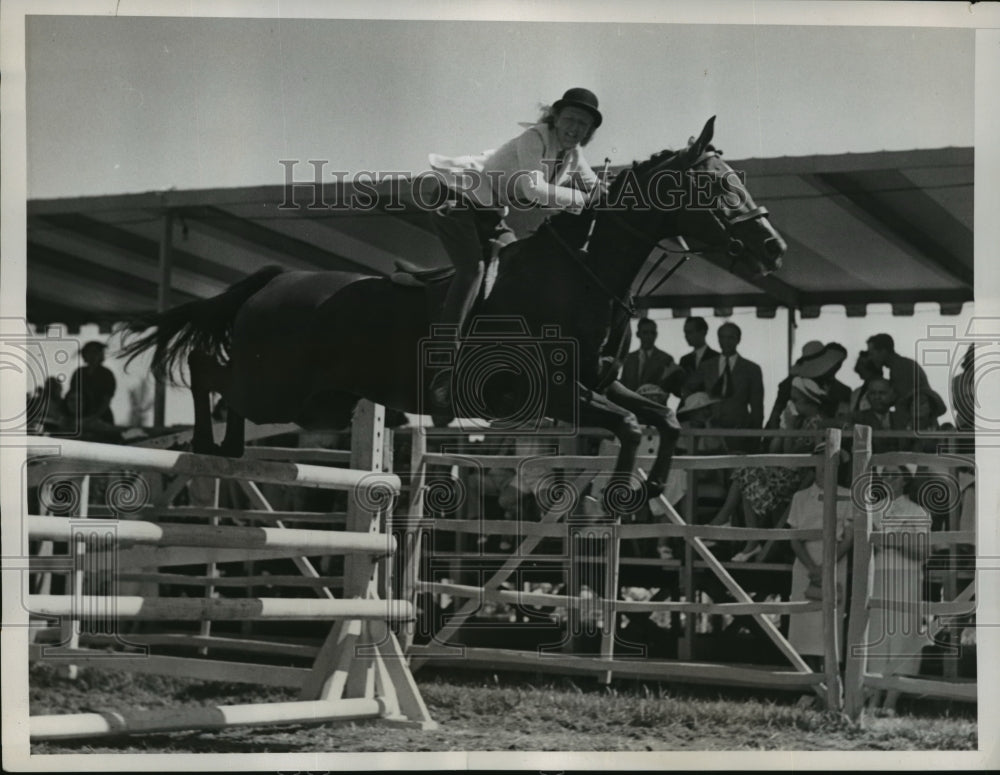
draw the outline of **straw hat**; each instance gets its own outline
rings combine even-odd
[[[900,404],[900,409],[906,413],[912,413],[914,402],[921,395],[928,398],[932,418],[937,418],[946,413],[947,408],[941,396],[935,391],[929,387],[923,390],[918,387],[917,391],[904,399]]]
[[[678,417],[716,404],[720,400],[710,397],[707,392],[701,391],[690,394],[677,409],[676,414]]]
[[[803,355],[790,370],[791,375],[814,379],[827,373],[845,360],[846,355],[840,348],[825,346],[819,342],[814,341],[806,344],[803,348]]]
[[[668,393],[658,385],[650,383],[646,383],[638,387],[635,392],[639,395],[643,397],[661,404],[665,404],[668,398]]]
[[[827,391],[819,385],[813,380],[805,377],[797,376],[793,378],[791,385],[792,390],[798,391],[811,401],[819,403],[827,397]]]

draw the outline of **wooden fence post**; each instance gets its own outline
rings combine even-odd
[[[426,429],[422,427],[414,427],[412,431],[410,466],[410,482],[408,511],[401,549],[403,566],[400,595],[402,600],[410,602],[416,614],[414,620],[405,624],[403,630],[403,647],[407,653],[412,646],[420,612],[417,596],[417,586],[421,564],[423,528],[419,525],[424,516],[424,492],[426,468],[424,457],[427,451],[427,436]],[[425,612],[425,616],[430,616],[429,612]]]
[[[826,440],[823,465],[823,539],[821,572],[824,653],[824,667],[826,686],[826,705],[828,710],[839,710],[842,702],[838,643],[841,627],[837,591],[837,483],[837,477],[840,459],[841,429],[831,428],[826,431]]]
[[[873,584],[873,548],[871,544],[872,518],[870,510],[862,507],[861,499],[867,496],[862,489],[862,479],[868,475],[872,453],[871,440],[871,427],[857,424],[854,429],[854,440],[852,474],[852,500],[854,524],[852,587],[848,625],[848,637],[845,646],[845,712],[853,719],[858,718],[864,706],[865,696],[864,676],[867,668],[867,654],[869,605]]]

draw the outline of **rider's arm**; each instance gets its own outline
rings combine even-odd
[[[600,183],[600,179],[594,170],[590,166],[578,148],[576,154],[576,161],[572,175],[573,182],[580,184],[580,188],[589,193]]]
[[[536,131],[528,130],[516,139],[516,153],[518,161],[518,169],[509,173],[518,175],[516,183],[518,196],[534,204],[546,207],[579,212],[585,207],[588,198],[585,193],[577,189],[565,186],[558,186],[547,182],[547,172],[543,162],[544,144],[542,136]],[[590,169],[590,173],[596,181],[596,176]]]

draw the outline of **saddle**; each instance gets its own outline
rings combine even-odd
[[[395,284],[408,287],[424,287],[437,284],[451,278],[455,272],[454,266],[424,268],[403,259],[397,258],[394,260],[395,270],[388,278]]]
[[[394,258],[395,271],[390,276],[390,280],[395,284],[408,287],[424,287],[438,284],[453,277],[455,270],[453,266],[438,267],[427,269],[400,258]],[[495,239],[490,240],[490,254],[488,264],[487,273],[492,272],[494,280],[498,264],[498,260],[502,252],[516,241],[513,234],[509,232],[503,232]]]

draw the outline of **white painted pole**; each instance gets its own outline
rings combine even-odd
[[[154,470],[164,473],[222,477],[290,485],[345,490],[368,490],[387,486],[393,493],[399,493],[400,481],[395,474],[270,461],[234,459],[175,451],[38,437],[18,437],[10,440],[11,445],[26,447],[28,458],[58,457],[67,460],[93,462],[136,469]]]
[[[206,619],[234,621],[253,620],[303,620],[324,618],[394,620],[412,619],[413,609],[409,602],[372,599],[251,598],[146,598],[135,596],[93,596],[88,599],[105,606],[101,609],[123,619],[196,621]],[[59,595],[28,595],[28,609],[32,614],[49,617],[65,617],[77,614],[72,596]]]
[[[191,729],[219,729],[242,725],[317,723],[367,718],[378,718],[385,715],[385,705],[381,699],[361,699],[330,701],[310,701],[181,708],[157,710],[70,714],[35,716],[30,719],[29,732],[31,740],[49,740],[96,736],[175,731]]]
[[[245,549],[284,549],[297,551],[310,556],[325,554],[353,554],[386,555],[395,552],[395,539],[392,535],[373,533],[335,532],[303,529],[193,525],[119,520],[115,526],[115,533],[119,546],[138,544],[177,547],[199,547]],[[86,523],[62,517],[46,516],[28,516],[27,521],[30,538],[42,540],[69,541],[74,533],[86,528]]]

